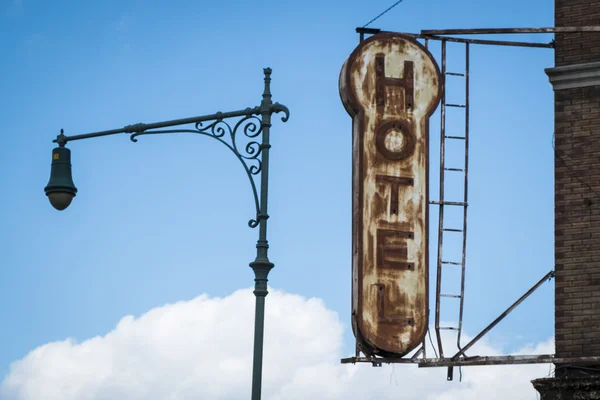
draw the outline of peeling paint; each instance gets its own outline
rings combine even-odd
[[[414,39],[397,34],[381,33],[363,41],[354,51],[343,66],[339,81],[341,99],[347,111],[353,118],[353,287],[352,322],[359,349],[368,355],[404,356],[421,343],[427,330],[428,318],[428,134],[429,118],[439,103],[441,91],[441,81],[438,67],[430,53]]]

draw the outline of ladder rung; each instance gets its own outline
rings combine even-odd
[[[465,202],[452,202],[446,201],[442,202],[438,201],[430,201],[430,204],[444,205],[459,206],[466,206],[469,205]]]
[[[453,139],[464,140],[467,138],[460,136],[443,136],[447,139]]]
[[[458,330],[458,328],[456,327],[439,327],[440,330]]]
[[[440,294],[441,297],[456,298],[460,298],[463,296],[459,295],[444,294]]]
[[[447,107],[453,107],[462,108],[466,108],[466,105],[454,104],[446,104]]]
[[[464,77],[465,75],[464,73],[460,73],[446,72],[446,75],[457,76],[459,76]]]
[[[460,265],[458,266],[462,265],[462,263],[456,262],[454,262],[442,261],[442,264],[455,265]]]
[[[444,170],[449,171],[465,172],[464,171],[464,169],[454,168],[444,168]]]
[[[443,231],[454,232],[464,232],[460,229],[454,229],[448,228],[444,228]]]

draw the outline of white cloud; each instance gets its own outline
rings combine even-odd
[[[136,319],[131,316],[124,317],[110,333],[78,343],[70,339],[41,346],[13,364],[0,389],[3,400],[93,400],[124,399],[135,400],[248,399],[250,394],[254,308],[254,297],[250,289],[244,289],[224,298],[210,298],[204,295],[192,300],[156,308]],[[265,345],[265,363],[263,375],[263,400],[325,399],[437,399],[441,400],[498,399],[536,399],[536,393],[529,380],[548,375],[548,365],[477,367],[463,368],[464,380],[459,384],[457,369],[454,382],[446,382],[446,368],[428,369],[402,365],[373,368],[368,365],[341,365],[339,359],[349,354],[341,354],[343,327],[336,313],[327,309],[320,299],[308,299],[274,290],[267,298]],[[468,354],[497,355],[501,352],[484,342]],[[553,353],[553,340],[528,348],[526,352]]]

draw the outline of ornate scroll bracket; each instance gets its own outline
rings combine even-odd
[[[196,122],[193,129],[146,130],[148,125],[141,123],[125,126],[124,131],[131,134],[130,139],[133,143],[138,141],[137,137],[144,135],[180,133],[192,133],[210,137],[217,140],[231,150],[241,163],[250,181],[256,210],[256,218],[249,220],[248,226],[255,229],[262,219],[269,219],[268,214],[260,214],[260,202],[257,187],[256,177],[262,170],[262,161],[259,157],[264,149],[271,147],[269,143],[261,142],[259,138],[263,132],[263,120],[257,116],[261,111],[261,107],[245,108],[245,116],[232,126],[226,119],[230,118],[226,113],[218,112],[214,114],[215,120]],[[284,105],[277,103],[269,104],[269,113],[285,113],[281,118],[282,122],[287,122],[290,115],[289,109]],[[249,140],[244,144],[238,145],[239,131]]]
[[[137,131],[130,136],[131,142],[138,142],[137,137],[144,135],[182,133],[194,133],[215,139],[227,147],[235,155],[242,165],[250,181],[256,212],[256,218],[250,219],[248,223],[249,227],[254,228],[258,226],[261,219],[265,219],[269,216],[260,214],[260,205],[256,179],[262,169],[262,162],[259,157],[265,147],[271,145],[262,143],[258,140],[263,132],[261,118],[253,115],[255,110],[247,108],[248,114],[234,124],[221,118],[211,121],[197,122],[193,129],[181,129]],[[285,121],[289,117],[289,112],[285,106],[281,106],[278,110],[286,112]],[[243,143],[239,143],[242,136],[249,139]],[[135,124],[141,128],[144,124]],[[221,112],[215,115],[220,116]]]
[[[284,112],[285,115],[281,117],[282,122],[287,122],[289,118],[290,113],[288,108],[285,106],[276,102],[271,105],[271,111],[274,113]]]

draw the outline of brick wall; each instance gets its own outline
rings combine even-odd
[[[555,145],[557,156],[555,160],[555,257],[556,261],[555,322],[556,353],[558,357],[600,356],[600,86],[555,90]],[[600,33],[595,33],[556,34],[555,65],[561,66],[600,61]],[[555,0],[555,23],[557,27],[600,25],[600,0]],[[557,376],[576,373],[564,368],[557,371]]]
[[[559,67],[564,65],[577,64],[594,61],[600,61],[600,34],[592,32],[582,33],[556,34],[555,61],[555,65]],[[554,7],[554,22],[557,27],[566,26],[596,26],[600,25],[600,0],[556,0]]]
[[[600,61],[600,33],[569,33],[569,34],[556,34],[555,61],[555,66],[559,66],[589,62]],[[555,0],[555,27],[578,26],[600,26],[600,0]]]

